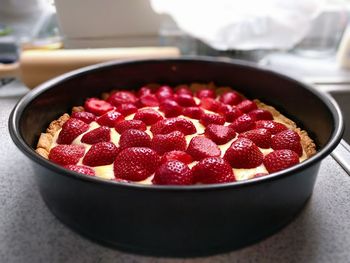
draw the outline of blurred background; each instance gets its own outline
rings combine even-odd
[[[322,1],[310,0],[248,0],[244,1],[232,0],[199,1],[191,0],[83,0],[25,0],[0,0],[0,82],[2,87],[0,94],[14,92],[13,88],[3,89],[16,79],[31,88],[52,77],[75,68],[94,63],[117,59],[190,55],[199,55],[225,57],[251,61],[315,84],[350,83],[350,35],[349,24],[350,0],[326,0]],[[26,92],[23,88],[17,92]]]

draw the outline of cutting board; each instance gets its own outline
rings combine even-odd
[[[132,47],[128,48],[114,48],[92,49],[70,49],[48,50],[26,50],[21,53],[19,62],[12,64],[0,64],[0,78],[9,77],[19,77],[26,86],[33,88],[45,81],[62,74],[75,69],[94,64],[108,61],[119,60],[154,58],[177,57],[181,54],[178,49],[174,47]]]

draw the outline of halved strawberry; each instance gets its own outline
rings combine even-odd
[[[110,111],[102,115],[96,119],[96,122],[101,125],[110,127],[114,127],[116,123],[117,123],[124,120],[124,117],[120,112],[116,111]]]
[[[72,171],[83,174],[91,176],[95,176],[95,171],[90,167],[85,166],[81,165],[65,165],[64,168],[65,168]]]
[[[112,163],[118,153],[118,148],[111,142],[98,142],[100,143],[93,144],[83,159],[83,164],[86,165],[93,167],[98,166],[108,165]]]
[[[175,118],[170,118],[161,120],[156,123],[152,125],[150,131],[154,134],[165,134],[169,133],[173,131],[179,131],[187,135],[193,134],[197,132],[196,128],[193,123],[189,120],[184,118],[177,117]]]
[[[96,117],[93,113],[85,111],[81,111],[79,112],[73,112],[71,116],[73,118],[78,119],[88,124],[89,124],[96,119]]]
[[[160,185],[189,185],[193,184],[193,179],[192,172],[188,166],[182,162],[175,160],[164,162],[155,172],[154,178],[152,180],[153,184]]]
[[[250,130],[255,128],[255,124],[251,117],[249,115],[245,114],[243,114],[233,121],[229,126],[229,127],[233,128],[236,132],[241,133],[245,131]]]
[[[271,173],[276,172],[290,167],[295,165],[299,163],[299,158],[298,154],[291,150],[285,149],[283,150],[277,150],[272,152],[265,156],[263,163],[270,174]]]
[[[102,126],[85,133],[81,139],[81,142],[89,144],[94,144],[100,142],[106,142],[110,141],[111,138],[110,133],[110,128],[105,126]]]
[[[205,97],[201,99],[201,101],[200,106],[205,109],[210,111],[217,112],[221,105],[221,102],[218,101],[212,98],[206,97]]]
[[[239,109],[239,110],[245,113],[247,113],[253,110],[257,109],[257,107],[256,103],[250,100],[246,100],[248,99],[244,100],[235,106]]]
[[[175,96],[176,101],[180,106],[187,107],[196,106],[196,103],[192,95],[186,94],[178,94],[180,95]]]
[[[225,160],[220,157],[209,157],[204,159],[203,159],[196,164],[192,169],[195,184],[196,183],[208,184],[221,183],[225,183],[232,182],[236,181],[233,171],[232,167]]]
[[[141,97],[142,96],[148,94],[152,94],[152,92],[151,88],[147,87],[148,86],[144,86],[140,88],[137,93],[137,96]]]
[[[272,135],[276,135],[275,134],[288,129],[284,124],[280,123],[270,120],[259,120],[255,122],[256,129],[257,128],[264,128],[268,130]]]
[[[159,105],[159,102],[155,94],[146,94],[139,97],[140,102],[143,107],[154,107]]]
[[[138,108],[133,104],[127,103],[129,104],[121,104],[115,109],[119,112],[124,116],[126,117],[127,116],[136,112]]]
[[[216,97],[215,90],[211,89],[201,89],[196,92],[196,96],[200,99],[207,97],[211,98],[215,98]]]
[[[197,136],[192,138],[190,142],[186,151],[186,152],[192,156],[194,160],[200,160],[207,157],[214,157],[219,156],[221,155],[221,151],[219,147],[211,140],[208,138],[201,136]]]
[[[176,101],[172,100],[167,100],[169,99],[165,100],[160,103],[159,110],[163,112],[164,113],[166,117],[176,117],[182,114],[182,108]]]
[[[189,89],[188,85],[182,84],[184,85],[180,85],[176,87],[176,94],[180,95],[181,94],[185,94],[193,96],[193,92]]]
[[[120,137],[119,144],[120,148],[123,149],[133,147],[149,147],[151,143],[151,139],[149,135],[145,132],[140,130],[134,129],[128,129],[122,133]]]
[[[161,159],[161,163],[163,163],[167,161],[174,160],[180,161],[186,164],[193,162],[192,156],[187,153],[183,151],[175,150],[173,151],[167,152],[163,155]]]
[[[128,91],[117,91],[113,93],[107,98],[107,102],[117,107],[118,106],[122,104],[130,104],[128,103],[134,104],[137,102],[137,98],[132,92]]]
[[[129,129],[138,129],[136,130],[146,131],[147,128],[145,123],[140,120],[124,120],[120,122],[118,122],[115,126],[115,130],[120,134],[121,134],[125,131]]]
[[[244,138],[239,138],[235,140],[227,150],[224,156],[224,160],[228,161],[233,168],[253,168],[257,167],[262,164],[263,160],[263,154],[259,149],[251,140]]]
[[[71,144],[74,139],[89,129],[89,125],[82,121],[78,119],[74,118],[69,118],[62,126],[62,128],[58,136],[57,141],[58,144]]]
[[[50,150],[50,152],[48,158],[55,163],[62,165],[72,165],[77,164],[80,158],[83,157],[85,150],[84,146],[80,145],[58,145],[54,147]]]
[[[113,105],[103,100],[96,98],[90,98],[85,101],[84,106],[85,110],[94,114],[98,116],[102,115],[109,111],[114,109]]]
[[[223,103],[230,105],[236,105],[242,101],[242,97],[236,92],[235,91],[231,91],[223,94],[219,97],[219,100]]]
[[[269,111],[262,109],[256,109],[251,111],[247,114],[255,121],[260,120],[273,120],[273,116],[272,115]]]
[[[271,133],[266,129],[260,128],[262,129],[255,129],[241,133],[238,137],[241,138],[245,138],[249,139],[255,143],[258,147],[267,149],[271,147]]]
[[[114,164],[114,174],[116,178],[133,181],[140,181],[145,179],[154,173],[159,164],[159,155],[153,150],[149,148],[145,147],[133,147],[131,148],[127,148],[123,150],[119,153],[115,159]]]
[[[225,118],[222,116],[218,114],[214,113],[203,113],[200,119],[200,123],[205,126],[206,126],[210,124],[217,124],[221,125],[225,123]]]
[[[166,134],[156,134],[152,139],[152,146],[151,148],[158,152],[161,155],[167,152],[175,150],[183,151],[186,150],[187,145],[185,137],[183,133],[179,131],[173,131],[173,132]]]
[[[221,103],[220,107],[218,108],[217,112],[222,115],[225,116],[226,113],[232,110],[233,107],[232,106],[227,104]]]
[[[224,115],[226,119],[227,122],[232,122],[234,121],[239,117],[243,115],[243,112],[241,111],[237,108],[236,107],[232,107],[232,108],[224,113]]]
[[[190,118],[199,120],[204,112],[201,108],[197,107],[187,107],[183,109],[182,114],[185,116],[190,117]]]
[[[236,135],[236,132],[231,128],[226,126],[214,124],[210,124],[206,127],[205,132],[205,136],[209,138],[217,144],[220,145],[224,144],[228,142],[233,139]]]
[[[160,86],[156,92],[156,96],[160,102],[165,100],[167,99],[171,99],[171,101],[174,97],[174,94],[172,88],[168,86]]]
[[[139,120],[143,121],[146,125],[151,125],[163,119],[163,116],[158,112],[152,109],[141,109],[135,114],[134,119],[135,120]]]
[[[301,138],[300,138],[299,134],[294,131],[288,129],[283,131],[276,134],[272,139],[272,141],[271,148],[275,150],[289,149],[295,152],[300,156],[302,155],[303,151],[302,146],[300,142]]]

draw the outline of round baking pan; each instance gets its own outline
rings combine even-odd
[[[9,128],[13,141],[24,154],[31,159],[36,171],[35,175],[42,197],[51,211],[68,226],[92,240],[130,252],[161,256],[202,256],[236,249],[255,242],[279,230],[295,217],[311,196],[321,161],[334,149],[341,139],[343,128],[343,122],[340,110],[331,98],[296,80],[254,65],[227,59],[203,58],[179,58],[116,62],[100,64],[73,71],[40,85],[21,99],[12,111],[9,121]],[[317,144],[317,154],[305,161],[288,169],[266,176],[245,181],[223,184],[184,186],[157,186],[115,182],[78,174],[54,164],[34,152],[40,133],[45,130],[50,122],[77,105],[82,105],[87,97],[99,96],[104,92],[114,89],[136,89],[147,83],[157,83],[174,85],[193,82],[214,83],[221,86],[230,86],[251,98],[257,98],[275,107],[288,117],[297,122],[298,126],[306,130]]]

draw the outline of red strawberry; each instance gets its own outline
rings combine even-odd
[[[195,183],[210,184],[219,183],[225,183],[232,182],[236,181],[233,171],[230,165],[225,160],[220,157],[209,157],[202,160],[194,166],[192,170]]]
[[[155,94],[147,94],[140,96],[139,100],[140,100],[141,105],[144,107],[154,107],[159,105],[159,102]]]
[[[208,138],[200,136],[197,136],[192,138],[187,149],[187,153],[191,155],[192,156],[194,160],[200,160],[207,157],[214,157],[219,156],[221,155],[221,151],[217,145],[211,140]]]
[[[188,94],[180,94],[175,97],[178,104],[181,106],[185,107],[196,106],[196,103],[193,97],[194,96],[192,96]]]
[[[272,141],[271,148],[275,150],[289,149],[295,152],[300,156],[302,155],[303,151],[300,141],[301,140],[299,134],[294,131],[288,129],[283,131],[276,134],[272,139]]]
[[[185,116],[190,117],[190,118],[199,120],[204,112],[201,108],[197,107],[186,107],[185,109],[184,107],[182,114]]]
[[[154,134],[166,134],[176,130],[181,132],[187,135],[193,134],[197,132],[196,128],[192,122],[190,120],[178,117],[174,118],[172,118],[164,119],[159,121],[153,125],[151,127],[150,131]]]
[[[118,106],[116,110],[122,114],[123,116],[127,116],[136,112],[137,111],[137,107],[133,104],[129,104],[131,103],[127,104],[121,104]]]
[[[220,145],[224,144],[228,142],[233,139],[236,135],[235,131],[231,128],[226,126],[213,124],[210,124],[206,127],[205,132],[205,136],[209,138],[217,144]]]
[[[161,155],[167,152],[175,150],[183,151],[186,150],[187,143],[185,137],[183,133],[179,131],[173,131],[173,132],[166,134],[155,134],[152,140],[152,148],[156,151]]]
[[[227,122],[232,122],[238,118],[239,117],[243,115],[243,112],[238,109],[239,108],[233,107],[235,108],[232,108],[226,112],[224,114],[225,117]]]
[[[266,129],[273,135],[282,131],[288,129],[284,124],[280,123],[270,120],[259,120],[255,122],[256,126],[256,128],[264,128]]]
[[[107,100],[108,102],[116,107],[122,104],[130,104],[128,103],[134,104],[137,102],[137,98],[132,92],[126,91],[117,91],[113,93],[107,98]]]
[[[153,184],[160,185],[189,185],[193,184],[193,179],[192,172],[188,166],[182,162],[176,160],[172,160],[164,163],[155,171],[155,174],[153,180],[152,179]]]
[[[143,121],[146,125],[151,125],[163,119],[162,115],[158,112],[152,109],[141,109],[135,114],[134,119],[135,120],[139,120]]]
[[[196,94],[197,97],[201,99],[202,98],[208,97],[210,98],[214,98],[216,97],[215,90],[209,89],[201,89],[203,90],[198,90]]]
[[[137,93],[138,96],[140,97],[144,95],[151,94],[152,94],[152,90],[148,87],[146,86],[142,86],[144,87],[141,87]]]
[[[135,129],[143,131],[146,131],[147,128],[145,123],[140,120],[123,120],[125,121],[118,122],[115,126],[115,130],[120,134],[121,134],[125,131],[129,129]]]
[[[83,164],[86,165],[94,167],[97,166],[110,165],[108,164],[114,163],[113,162],[115,158],[118,153],[118,148],[111,142],[98,142],[100,143],[93,144],[89,150],[86,154],[83,160]]]
[[[255,128],[255,124],[251,117],[249,115],[245,114],[243,114],[233,121],[229,126],[229,127],[233,128],[236,132],[240,133],[245,131],[250,130]]]
[[[71,116],[73,118],[79,119],[80,120],[88,124],[89,124],[96,119],[96,117],[93,113],[85,111],[80,111],[82,112],[73,112]]]
[[[50,150],[50,152],[48,158],[55,163],[62,165],[68,165],[72,164],[73,165],[77,163],[81,157],[83,157],[85,150],[84,146],[80,145],[58,145],[54,147]]]
[[[146,132],[135,129],[128,129],[121,134],[119,142],[119,145],[121,149],[133,147],[149,147],[151,143],[151,139],[149,135]]]
[[[96,119],[96,122],[101,125],[110,127],[114,127],[116,123],[117,123],[124,120],[124,116],[120,113],[117,111],[110,111],[102,115]]]
[[[106,142],[110,141],[111,137],[110,136],[110,130],[109,128],[105,126],[102,126],[90,131],[83,135],[82,139],[81,137],[81,142],[89,144],[94,144],[100,142]]]
[[[247,113],[253,110],[257,109],[257,107],[256,103],[250,100],[243,100],[243,101],[236,105],[236,107],[240,110],[245,113]]]
[[[160,102],[161,101],[168,99],[173,99],[174,96],[173,91],[169,86],[162,86],[157,90],[156,95],[156,96]]]
[[[236,105],[242,101],[242,97],[236,92],[232,91],[231,92],[227,92],[221,95],[219,99],[221,102],[230,105]]]
[[[89,125],[82,121],[78,119],[73,118],[69,118],[62,126],[62,128],[59,134],[57,141],[58,144],[71,144],[72,142],[75,138],[89,129]]]
[[[233,142],[224,155],[224,159],[230,163],[233,168],[253,168],[257,167],[262,164],[263,160],[263,154],[259,149],[251,140],[244,138],[239,138]]]
[[[218,114],[212,113],[203,113],[200,119],[200,123],[206,126],[210,124],[217,124],[221,125],[225,123],[225,118],[222,116]]]
[[[159,110],[163,112],[164,113],[166,117],[175,117],[181,115],[182,111],[182,108],[176,101],[167,99],[168,100],[165,100],[160,103]]]
[[[241,138],[245,138],[249,139],[255,143],[258,147],[267,149],[271,147],[271,133],[266,129],[260,128],[262,129],[255,129],[241,133],[238,137]]]
[[[140,181],[145,179],[154,173],[159,164],[159,157],[157,153],[153,150],[149,148],[143,147],[134,147],[130,148],[126,148],[119,153],[115,159],[114,164],[114,174],[116,178],[133,181]]]
[[[178,86],[177,86],[176,90],[176,94],[180,95],[181,94],[185,94],[193,96],[193,92],[191,91],[187,85],[180,85]]]
[[[102,115],[111,110],[114,109],[113,105],[103,100],[101,100],[97,98],[90,98],[86,100],[84,106],[85,110],[99,116],[100,115]]]
[[[212,98],[206,97],[205,97],[201,99],[201,101],[200,106],[205,109],[210,111],[217,112],[221,105],[221,102],[218,101]]]
[[[95,176],[95,171],[91,168],[86,166],[78,165],[65,165],[64,168],[65,168],[72,171],[83,174],[93,176]]]
[[[263,163],[270,174],[271,173],[276,172],[290,167],[299,163],[299,159],[298,154],[291,150],[285,149],[283,150],[277,150],[272,152],[265,156]]]
[[[257,109],[249,112],[248,114],[254,121],[261,120],[273,120],[273,116],[272,115],[269,111],[262,109]]]
[[[187,153],[183,151],[173,150],[175,151],[171,151],[164,154],[161,159],[161,163],[163,163],[167,161],[173,160],[177,160],[182,162],[186,164],[193,162],[193,160],[191,156]]]
[[[227,112],[231,111],[233,107],[232,106],[227,104],[221,103],[221,104],[217,111],[218,113],[224,116]]]

